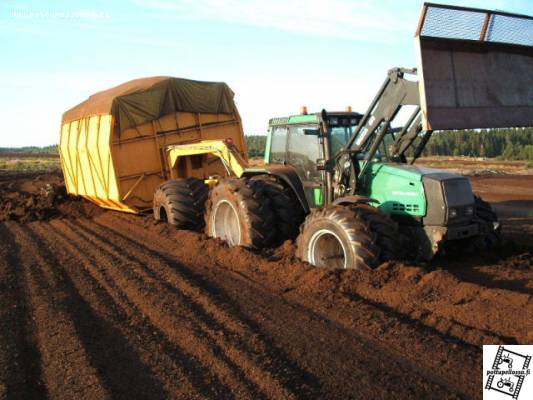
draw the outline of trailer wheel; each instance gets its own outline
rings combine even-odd
[[[293,240],[296,238],[299,232],[299,228],[305,218],[305,214],[303,208],[291,189],[280,182],[274,177],[267,175],[259,175],[251,178],[250,181],[255,189],[261,190],[265,196],[269,199],[276,218],[275,221],[277,232],[277,237],[276,242],[279,244],[288,239]]]
[[[255,248],[268,247],[272,242],[275,235],[275,228],[274,223],[275,217],[269,201],[259,189],[254,187],[247,179],[230,179],[222,179],[210,192],[207,203],[207,208],[205,216],[206,234],[212,237],[219,238],[225,241],[231,246],[241,246]]]
[[[378,239],[379,234],[373,228],[367,219],[362,217],[363,213],[358,211],[356,206],[327,206],[321,209],[313,210],[307,217],[302,227],[301,232],[297,239],[297,257],[318,267],[341,268],[351,268],[363,270],[373,269],[378,266],[381,260]]]
[[[189,178],[169,180],[160,186],[156,191],[154,195],[153,205],[154,217],[157,221],[164,221],[180,229],[201,230],[204,225],[204,221],[203,216],[208,193],[208,186],[200,179],[189,177]]]

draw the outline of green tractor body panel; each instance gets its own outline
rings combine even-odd
[[[364,177],[361,193],[362,194],[377,201],[377,206],[387,214],[406,215],[417,217],[423,217],[426,213],[427,203],[422,180],[424,175],[433,171],[396,164],[372,163]]]

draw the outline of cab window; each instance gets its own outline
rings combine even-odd
[[[271,152],[271,163],[284,163],[286,160],[287,138],[287,127],[284,126],[272,127]]]
[[[318,135],[305,135],[303,130],[317,130],[317,125],[307,125],[297,125],[289,126],[288,157],[288,163],[294,166],[297,172],[302,178],[304,180],[315,180],[320,177],[320,173],[316,168],[316,160],[323,157],[320,144],[319,143]]]

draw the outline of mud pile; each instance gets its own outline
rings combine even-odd
[[[60,185],[44,184],[37,193],[19,192],[12,192],[6,195],[2,195],[0,202],[0,221],[7,220],[15,220],[20,222],[24,222],[36,220],[47,220],[59,214],[57,207],[66,197],[65,187]]]
[[[53,172],[48,174],[26,173],[4,175],[0,177],[0,221],[6,221],[11,220],[24,223],[38,220],[42,221],[60,217],[80,217],[93,216],[102,211],[98,207],[68,195],[60,172]]]
[[[313,268],[297,260],[294,255],[294,246],[288,242],[271,253],[255,254],[245,249],[229,248],[217,241],[204,239],[191,233],[181,232],[169,233],[173,241],[180,244],[179,259],[189,254],[201,259],[209,266],[228,265],[240,273],[259,275],[262,279],[278,286],[280,291],[305,297],[316,296],[325,304],[363,302],[379,308],[389,315],[395,315],[418,325],[459,341],[473,345],[500,343],[530,343],[533,339],[533,253],[529,251],[508,255],[516,248],[510,244],[489,254],[483,259],[473,256],[465,256],[447,263],[439,260],[417,265],[398,262],[385,263],[373,271],[333,270]],[[169,234],[166,228],[161,228],[163,236]],[[202,255],[198,256],[200,246]]]

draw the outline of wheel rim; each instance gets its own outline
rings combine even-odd
[[[241,242],[241,233],[239,217],[237,212],[232,204],[226,200],[221,200],[216,206],[213,214],[212,227],[212,236],[224,240],[231,246],[239,245]]]
[[[330,230],[323,229],[314,233],[311,238],[308,250],[308,259],[311,264],[318,267],[337,268],[346,268],[346,250],[338,235]]]

